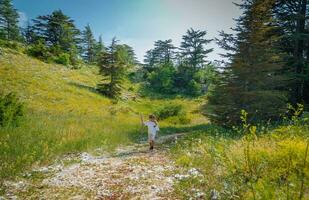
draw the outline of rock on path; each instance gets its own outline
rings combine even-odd
[[[166,150],[162,147],[151,152],[148,149],[147,144],[141,144],[118,149],[114,155],[109,155],[93,156],[85,152],[78,155],[71,155],[64,158],[62,164],[57,164],[37,169],[32,172],[45,174],[45,177],[36,182],[30,181],[22,181],[22,187],[16,187],[16,183],[6,183],[8,189],[6,197],[9,199],[72,199],[76,200],[85,199],[157,199],[176,199],[173,196],[173,185],[175,181],[174,171],[175,171],[174,163],[168,158]],[[170,140],[174,136],[168,136],[160,139],[161,144],[165,141]],[[174,138],[181,135],[177,134]],[[72,163],[65,165],[64,163]]]

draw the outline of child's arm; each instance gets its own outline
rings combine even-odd
[[[144,121],[143,116],[144,115],[140,114],[141,122],[142,126],[144,126]]]
[[[140,132],[143,133],[143,129],[145,125],[144,126],[144,121],[143,116],[144,115],[140,114],[141,124]]]

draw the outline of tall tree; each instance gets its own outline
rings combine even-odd
[[[245,109],[249,114],[249,121],[256,121],[275,120],[284,112],[286,99],[285,92],[280,90],[284,83],[285,78],[279,74],[284,65],[283,58],[285,56],[282,52],[278,51],[278,42],[280,39],[280,29],[274,20],[272,11],[276,0],[244,0],[238,5],[243,11],[243,15],[237,19],[237,25],[234,30],[238,33],[234,36],[222,33],[225,36],[221,42],[222,46],[229,50],[235,50],[228,54],[230,61],[217,83],[216,88],[212,96],[209,97],[209,103],[207,107],[208,112],[206,114],[215,122],[231,125],[236,124],[240,122],[240,110]],[[229,44],[235,45],[235,47],[230,45]]]
[[[96,41],[94,37],[93,33],[89,24],[88,23],[84,30],[82,33],[83,52],[83,56],[87,63],[92,63],[95,61],[96,53]]]
[[[213,51],[212,47],[208,49],[205,47],[213,40],[209,40],[205,39],[205,37],[207,33],[206,31],[195,30],[191,28],[191,29],[187,30],[187,34],[183,36],[183,40],[181,44],[181,55],[184,60],[195,70],[200,67],[203,67],[206,61],[205,59],[209,53]]]
[[[27,25],[24,29],[23,28],[22,34],[24,38],[24,40],[28,45],[36,43],[39,38],[38,37],[35,32],[33,27],[28,20]]]
[[[122,87],[122,83],[124,79],[126,72],[128,63],[126,61],[127,56],[128,56],[126,51],[122,48],[119,48],[117,39],[113,37],[113,39],[110,46],[108,47],[106,51],[101,54],[101,58],[99,62],[100,69],[100,73],[103,77],[102,83],[98,84],[98,91],[104,95],[105,95],[112,98],[117,98],[120,96]]]
[[[19,40],[20,38],[18,23],[19,15],[16,9],[14,8],[11,0],[0,0],[0,37],[1,39],[14,40]]]
[[[67,53],[72,53],[77,54],[77,47],[80,42],[80,37],[79,39],[80,31],[76,27],[73,20],[69,17],[64,14],[61,10],[56,10],[50,15],[40,16],[33,20],[34,24],[34,29],[37,35],[41,38],[45,40],[48,46],[55,50],[56,54],[64,52]]]
[[[281,49],[287,53],[287,63],[285,67],[285,73],[289,75],[291,81],[289,87],[292,92],[290,94],[290,99],[294,104],[298,103],[302,103],[309,104],[309,46],[309,20],[308,15],[309,5],[309,1],[305,0],[278,0],[274,9],[274,13],[284,35],[281,41]]]
[[[121,44],[123,45],[118,45],[118,48],[122,48],[122,50],[126,52],[126,62],[128,66],[133,66],[139,64],[138,60],[137,59],[136,55],[133,48],[130,46],[126,44]]]
[[[172,44],[172,40],[170,39],[168,40],[161,40],[155,41],[154,47],[155,48],[150,50],[146,53],[144,61],[146,65],[148,68],[152,68],[160,64],[167,64],[173,62],[173,60],[175,56],[175,51],[176,47]]]

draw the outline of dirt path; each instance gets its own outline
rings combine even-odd
[[[173,196],[173,186],[176,180],[175,172],[176,168],[174,164],[168,157],[165,143],[176,139],[183,134],[175,134],[168,136],[162,137],[157,141],[160,143],[154,151],[150,152],[146,143],[117,149],[115,153],[108,155],[104,153],[99,153],[95,156],[85,152],[77,155],[68,155],[61,159],[60,163],[34,170],[30,173],[26,174],[24,179],[18,182],[6,182],[7,190],[6,198],[11,199],[107,199],[176,199]]]

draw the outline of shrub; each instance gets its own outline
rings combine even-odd
[[[159,66],[156,70],[149,74],[148,81],[151,86],[151,89],[157,92],[166,93],[174,93],[174,79],[176,71],[175,70],[174,66],[171,64],[164,64],[166,65]]]
[[[16,125],[20,117],[23,116],[24,110],[23,112],[24,108],[23,105],[16,96],[16,95],[12,93],[8,93],[10,94],[0,96],[0,126],[3,126],[1,127],[12,125]]]
[[[168,104],[170,105],[166,105],[159,108],[155,113],[155,115],[159,118],[157,119],[163,120],[169,118],[169,117],[178,116],[182,114],[185,114],[183,110],[183,106],[181,105],[174,104],[176,105]]]
[[[55,57],[54,61],[59,64],[66,65],[66,66],[70,64],[71,63],[70,60],[70,55],[66,53],[61,53],[59,56]]]
[[[172,124],[189,124],[191,122],[191,118],[189,118],[187,114],[183,113],[180,115],[179,115],[171,117],[168,118],[167,121],[168,122]]]
[[[202,89],[202,88],[201,84],[195,81],[196,80],[191,80],[188,85],[187,87],[187,91],[189,92],[186,92],[190,95],[195,96],[201,95]]]
[[[0,39],[0,46],[3,47],[15,50],[19,52],[20,52],[24,49],[23,48],[22,44],[15,41],[11,41],[3,40]]]
[[[50,55],[48,48],[46,46],[44,41],[43,40],[39,40],[36,44],[31,45],[27,50],[26,53],[31,56],[38,58],[45,61],[49,58],[49,53]]]

